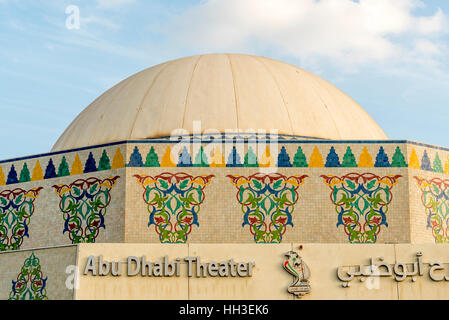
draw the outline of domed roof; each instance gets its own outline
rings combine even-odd
[[[300,68],[278,61],[262,57],[236,54],[209,54],[188,57],[166,62],[140,72],[124,80],[104,93],[78,115],[57,141],[52,150],[57,151],[124,140],[169,136],[174,129],[182,128],[192,133],[193,121],[200,120],[202,129],[216,129],[222,133],[226,129],[267,129],[279,129],[279,133],[336,140],[386,140],[387,136],[379,126],[362,107],[341,91],[323,79]]]

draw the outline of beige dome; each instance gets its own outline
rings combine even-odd
[[[387,136],[370,115],[353,100],[331,84],[317,76],[304,70],[282,62],[262,57],[236,54],[209,54],[183,58],[167,62],[142,71],[124,80],[103,94],[79,114],[57,141],[52,150],[57,151],[124,140],[169,136],[172,130],[182,128],[192,132],[193,121],[200,120],[202,129],[216,129],[223,133],[225,129],[279,129],[279,133],[336,140],[386,140]]]

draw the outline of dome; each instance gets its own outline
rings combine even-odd
[[[188,57],[166,62],[142,71],[124,80],[105,92],[79,114],[60,137],[51,151],[58,151],[130,139],[140,139],[169,136],[173,130],[181,128],[192,133],[193,121],[201,120],[201,130],[214,129],[220,131],[240,129],[246,130],[271,129],[279,129],[279,134],[286,134],[334,140],[386,140],[387,136],[379,126],[362,107],[336,87],[316,75],[294,66],[268,58],[241,54],[209,54]]]

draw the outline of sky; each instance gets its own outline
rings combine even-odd
[[[245,53],[269,57],[287,62],[312,72],[329,81],[357,101],[379,124],[391,139],[404,139],[449,147],[449,0],[175,0],[0,0],[0,160],[49,152],[58,138],[75,117],[97,97],[115,84],[141,70],[172,59],[203,53]]]

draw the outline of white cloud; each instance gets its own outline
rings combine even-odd
[[[111,9],[117,8],[134,3],[136,1],[134,0],[98,0],[98,5],[100,8],[104,8]]]
[[[446,31],[446,18],[442,10],[438,10],[431,16],[419,16],[414,11],[425,5],[416,0],[320,0],[207,0],[178,16],[172,24],[168,26],[168,36],[196,50],[211,51],[251,51],[255,48],[293,57],[305,64],[324,58],[335,64],[350,67],[375,62],[381,62],[399,58],[411,59],[425,50],[424,46],[429,45],[428,51],[434,52],[438,46],[438,37]],[[414,49],[419,51],[410,53]]]

